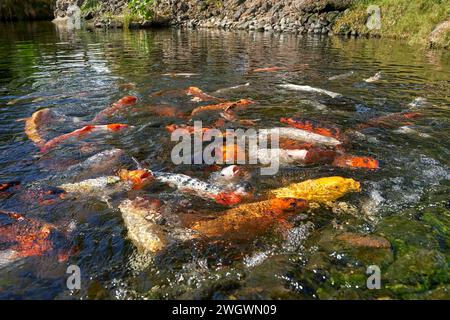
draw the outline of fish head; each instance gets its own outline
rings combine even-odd
[[[270,200],[270,204],[271,208],[276,209],[278,209],[284,211],[299,211],[304,209],[308,207],[308,203],[307,201],[303,199],[289,198],[276,198]]]
[[[132,183],[134,188],[138,189],[142,187],[155,179],[154,178],[153,176],[149,171],[145,170],[130,170],[123,169],[119,170],[118,175],[122,181],[128,181]]]
[[[351,192],[360,192],[361,190],[361,186],[359,182],[349,178],[337,177],[327,177],[329,178],[325,178],[323,186],[326,188],[328,187],[331,191],[337,191],[342,194],[345,194]]]
[[[115,132],[122,130],[129,127],[129,125],[125,124],[110,124],[106,126],[108,127],[107,128],[112,131]]]
[[[193,95],[203,93],[203,91],[197,87],[189,87],[186,91],[188,95]]]
[[[240,169],[237,165],[232,165],[225,167],[222,171],[221,169],[220,175],[225,178],[232,178],[238,176],[241,170]]]
[[[123,105],[132,105],[136,103],[138,98],[135,96],[127,96],[123,97],[123,98],[119,100],[119,103]]]
[[[379,169],[379,161],[375,159],[368,157],[345,156],[344,156],[340,156],[336,157],[333,163],[334,166],[345,168],[358,168],[375,169]]]

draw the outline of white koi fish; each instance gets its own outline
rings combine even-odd
[[[294,140],[301,141],[306,143],[317,144],[327,146],[332,146],[334,147],[342,144],[343,143],[335,138],[322,135],[314,133],[304,130],[296,128],[282,127],[271,129],[268,130],[273,130],[274,134],[278,133],[280,138],[286,138]]]
[[[281,85],[279,85],[279,87],[290,90],[300,91],[309,92],[319,93],[327,95],[333,98],[341,97],[342,95],[341,94],[322,89],[309,86],[305,85],[285,84]]]
[[[218,203],[224,205],[232,205],[240,203],[244,197],[248,196],[248,192],[245,187],[237,187],[233,190],[227,189],[217,185],[199,180],[183,174],[164,173],[158,172],[152,172],[153,175],[157,181],[167,184],[172,187],[174,187],[183,192],[191,193],[206,199],[213,199]]]
[[[367,83],[372,83],[378,81],[382,79],[382,74],[383,73],[379,72],[377,73],[373,76],[364,80]]]

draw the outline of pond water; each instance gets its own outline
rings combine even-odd
[[[71,248],[68,260],[60,263],[55,253],[21,259],[0,269],[0,298],[71,299],[166,299],[170,298],[221,299],[378,299],[449,298],[450,219],[449,186],[450,53],[443,51],[422,51],[398,41],[371,39],[343,39],[336,37],[303,37],[295,35],[201,30],[104,31],[100,30],[59,31],[50,23],[0,25],[0,183],[19,180],[22,187],[41,180],[52,187],[67,181],[63,175],[66,168],[104,150],[119,148],[151,169],[185,173],[204,180],[208,178],[207,166],[175,166],[169,157],[173,145],[165,126],[174,123],[183,124],[188,120],[161,116],[154,111],[167,104],[187,113],[199,105],[186,96],[168,93],[153,95],[162,90],[184,89],[194,85],[206,92],[233,101],[246,97],[258,103],[238,112],[241,119],[260,119],[255,128],[278,127],[280,117],[300,116],[334,123],[344,129],[353,129],[370,118],[408,110],[415,99],[426,98],[416,109],[422,114],[407,132],[391,128],[367,128],[352,142],[351,153],[380,159],[381,168],[375,171],[335,168],[329,165],[294,166],[282,168],[276,176],[262,177],[255,171],[251,182],[260,198],[269,190],[308,179],[338,175],[361,181],[362,192],[344,197],[334,208],[322,208],[297,216],[282,235],[274,230],[240,243],[187,241],[172,244],[154,257],[137,251],[130,241],[117,204],[128,197],[145,195],[160,199],[180,212],[208,211],[212,214],[222,212],[224,208],[164,186],[154,186],[114,196],[108,204],[94,195],[45,203],[20,191],[0,199],[0,208],[71,230],[63,246]],[[50,108],[61,117],[48,125],[47,139],[78,129],[101,111],[125,95],[134,95],[140,98],[136,106],[114,116],[114,122],[133,125],[133,129],[110,135],[98,135],[56,148],[44,154],[25,136],[23,119],[44,108]],[[391,242],[392,249],[368,249],[345,246],[333,239],[342,231],[379,234]],[[307,85],[340,93],[343,97],[333,98],[321,94],[286,90],[278,86],[287,83]],[[367,290],[366,269],[370,264],[381,267],[381,290]],[[72,263],[81,268],[81,290],[68,290],[66,269]],[[104,168],[102,174],[111,174],[121,168],[133,168],[133,161],[126,160]],[[210,112],[201,117],[208,126],[218,119],[218,112]],[[254,73],[254,68],[281,66],[281,71]],[[383,78],[373,84],[362,81],[381,71]],[[162,76],[167,73],[197,73],[190,78]],[[222,92],[216,90],[246,83],[251,85]],[[335,80],[328,78],[350,72],[347,77]],[[6,250],[7,243],[0,243],[0,249]]]

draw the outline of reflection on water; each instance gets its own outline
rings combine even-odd
[[[257,195],[291,182],[331,175],[342,175],[362,182],[363,193],[345,198],[338,208],[322,209],[310,215],[299,215],[283,238],[272,232],[248,243],[233,244],[190,242],[172,244],[154,259],[138,253],[128,240],[120,213],[95,197],[70,199],[45,205],[18,195],[0,199],[0,209],[19,212],[58,225],[74,225],[69,239],[72,252],[69,262],[81,266],[83,289],[72,294],[65,288],[67,263],[59,263],[53,255],[26,259],[0,270],[0,298],[336,298],[393,298],[442,297],[447,295],[449,246],[449,159],[450,55],[446,52],[422,52],[398,42],[383,40],[356,40],[242,32],[161,30],[157,31],[93,31],[57,32],[51,23],[0,25],[0,181],[21,181],[22,185],[41,179],[58,180],[65,168],[104,150],[119,148],[153,169],[188,173],[205,179],[204,168],[176,167],[170,161],[171,142],[164,126],[175,122],[181,124],[186,120],[160,117],[149,111],[157,105],[171,105],[182,111],[190,111],[196,106],[184,97],[173,95],[151,96],[158,91],[196,86],[207,92],[249,83],[237,89],[217,93],[228,100],[251,98],[259,103],[239,113],[245,119],[262,119],[256,126],[263,128],[278,125],[279,117],[297,115],[330,121],[350,130],[371,117],[407,110],[414,99],[421,97],[428,101],[419,109],[424,116],[414,124],[414,130],[404,132],[378,128],[367,129],[353,144],[353,153],[378,158],[383,166],[377,172],[356,171],[320,166],[285,168],[275,177],[254,177]],[[132,124],[135,128],[122,135],[100,136],[72,145],[66,145],[44,155],[24,136],[22,119],[43,108],[52,108],[62,117],[51,126],[48,136],[52,137],[75,130],[124,95],[139,96],[139,105],[117,117],[116,122]],[[389,239],[395,250],[370,251],[339,246],[334,240],[333,235],[344,230],[358,232],[373,231]],[[137,191],[165,201],[178,210],[221,211],[209,203],[175,193],[168,187]],[[380,264],[384,273],[385,289],[376,292],[365,290],[365,265]],[[344,97],[335,99],[326,96],[285,90],[277,86],[284,83],[304,84],[340,93]],[[253,68],[283,66],[285,71],[270,73],[250,73]],[[384,79],[374,84],[362,81],[381,71]],[[187,78],[161,75],[180,72],[200,74]],[[126,160],[109,171],[133,166],[133,162]],[[113,208],[127,195],[121,195],[110,200]],[[214,114],[203,118],[208,125],[218,119]],[[330,82],[330,77],[347,74]]]

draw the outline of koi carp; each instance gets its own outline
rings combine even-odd
[[[132,200],[124,200],[119,206],[124,222],[128,232],[128,237],[139,250],[155,253],[161,250],[165,247],[167,242],[166,235],[161,225],[157,223],[158,219],[161,216],[158,211],[158,207],[146,200],[139,198]]]
[[[185,91],[188,96],[193,96],[192,100],[191,101],[195,102],[199,102],[214,101],[214,100],[218,101],[222,101],[224,100],[207,94],[197,87],[190,87]]]
[[[333,76],[329,77],[328,80],[332,81],[344,79],[349,77],[353,76],[355,72],[353,71],[349,71],[349,72]]]
[[[19,214],[0,210],[0,216],[7,218],[12,222],[1,226],[0,227],[0,244],[6,244],[10,243],[12,244],[8,249],[0,251],[0,267],[24,258],[36,256],[40,256],[53,250],[55,248],[50,236],[54,229],[51,225],[26,218]]]
[[[299,91],[310,92],[324,94],[329,96],[332,98],[337,98],[342,96],[341,94],[326,90],[309,86],[305,85],[285,84],[281,85],[279,85],[279,87],[290,90]]]
[[[280,119],[280,122],[287,124],[292,127],[304,130],[321,135],[335,138],[340,139],[342,135],[340,129],[333,125],[323,125],[317,121],[297,118],[284,118],[284,117]]]
[[[58,145],[62,143],[71,138],[80,139],[87,135],[92,133],[103,132],[117,132],[130,127],[129,125],[123,124],[110,124],[108,125],[89,125],[85,126],[70,133],[64,134],[53,139],[45,143],[41,148],[41,152],[46,152],[54,148]]]
[[[183,174],[175,174],[169,173],[153,172],[155,179],[160,182],[176,188],[182,192],[190,193],[206,199],[211,199],[222,205],[229,206],[235,205],[241,202],[244,198],[251,197],[245,186],[238,186],[234,189],[225,189],[213,184],[196,179]]]
[[[336,152],[332,150],[327,150],[316,148],[309,149],[258,149],[258,158],[261,163],[270,163],[274,157],[277,157],[280,165],[292,165],[290,164],[305,165],[323,163],[331,163],[336,156]]]
[[[52,117],[52,113],[50,109],[46,108],[35,112],[31,117],[26,119],[25,126],[25,133],[30,140],[38,147],[42,147],[45,143],[45,139],[41,135],[39,131],[43,123],[47,122]]]
[[[337,139],[333,137],[326,136],[319,134],[300,129],[293,128],[280,127],[272,129],[275,134],[278,132],[280,138],[285,138],[300,141],[311,144],[316,145],[321,145],[333,147],[339,146],[343,143]]]
[[[187,117],[187,115],[182,111],[178,110],[174,107],[166,105],[159,105],[148,109],[150,112],[163,117],[171,117],[178,118],[182,119]]]
[[[214,238],[224,238],[238,240],[247,240],[251,237],[262,235],[275,225],[285,223],[288,218],[309,207],[307,201],[302,199],[272,199],[255,203],[243,204],[228,210],[221,214],[217,219],[195,222],[191,228],[193,231],[197,232],[199,237]]]
[[[360,192],[361,188],[360,183],[354,180],[335,176],[337,177],[327,177],[313,180],[309,180],[299,183],[295,183],[285,187],[271,191],[270,195],[276,198],[294,198],[307,200],[311,202],[322,203],[333,202],[351,192]]]
[[[118,111],[124,108],[132,106],[136,104],[138,98],[134,96],[125,96],[111,106],[105,109],[99,113],[97,115],[92,121],[94,123],[104,119],[112,116]]]
[[[247,87],[251,86],[250,85],[250,83],[245,83],[245,84],[233,86],[232,87],[224,88],[220,89],[215,92],[216,93],[220,94],[221,93],[228,92],[228,91],[241,89]]]
[[[357,129],[363,129],[373,127],[381,127],[390,129],[412,124],[408,121],[418,118],[422,116],[422,113],[412,112],[405,113],[399,112],[401,113],[394,113],[379,117],[370,119],[365,123],[359,125]]]
[[[343,168],[358,168],[375,169],[379,169],[379,161],[375,159],[367,157],[363,157],[347,155],[338,155],[334,160],[332,164],[333,166]]]
[[[209,111],[222,111],[226,112],[230,109],[234,108],[238,108],[245,107],[250,105],[255,104],[255,102],[251,100],[245,99],[241,99],[241,100],[234,102],[225,102],[213,105],[210,105],[198,107],[194,109],[191,113],[191,118],[196,115],[202,112]]]
[[[188,78],[196,76],[200,76],[199,75],[198,73],[164,73],[166,74],[162,74],[162,76],[169,77],[181,77]]]
[[[382,72],[377,72],[375,75],[364,80],[367,83],[371,83],[376,82],[382,79]]]

